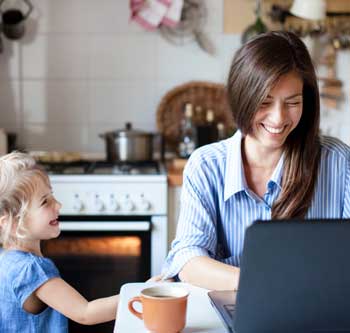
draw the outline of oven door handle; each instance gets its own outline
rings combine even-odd
[[[84,222],[68,221],[60,222],[60,229],[63,231],[150,231],[150,221],[126,221],[110,222],[102,221]]]

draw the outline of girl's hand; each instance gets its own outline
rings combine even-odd
[[[119,301],[119,296],[117,295],[93,300],[89,302],[75,289],[62,279],[58,277],[50,279],[40,286],[34,293],[40,300],[52,308],[74,321],[84,325],[91,325],[114,320],[116,315],[117,306]]]

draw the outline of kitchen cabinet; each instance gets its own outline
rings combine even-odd
[[[255,15],[256,5],[256,0],[224,0],[224,33],[231,34],[241,34],[249,25],[254,23],[256,19],[256,13]],[[263,22],[272,30],[276,30],[280,29],[280,24],[271,22],[271,21],[267,14],[270,10],[273,4],[288,8],[292,4],[292,0],[263,0],[261,4],[263,9],[261,10]]]

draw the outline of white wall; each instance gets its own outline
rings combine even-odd
[[[35,9],[28,20],[26,35],[22,40],[13,42],[3,38],[4,51],[0,56],[0,126],[19,133],[19,141],[25,148],[39,150],[76,150],[88,152],[104,152],[104,144],[97,134],[109,130],[123,127],[126,121],[132,121],[135,127],[148,130],[156,130],[156,108],[162,96],[174,86],[190,80],[209,80],[224,83],[233,53],[240,46],[240,35],[223,35],[223,0],[205,0],[208,7],[209,16],[205,30],[216,46],[217,52],[213,57],[201,51],[194,41],[182,46],[175,46],[167,42],[156,32],[147,32],[135,23],[129,22],[129,0],[32,0]],[[340,106],[340,110],[330,110],[322,120],[322,125],[326,132],[340,137],[350,144],[349,109],[350,61],[349,52],[343,52],[338,58],[339,73],[345,84],[346,101]]]

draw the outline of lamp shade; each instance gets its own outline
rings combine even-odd
[[[290,13],[298,17],[306,19],[315,20],[319,20],[325,18],[326,12],[326,1],[324,0],[294,0],[293,4],[290,10]]]

